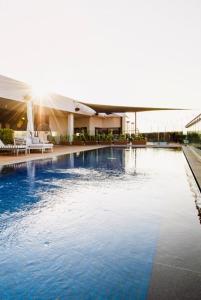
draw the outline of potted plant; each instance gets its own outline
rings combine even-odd
[[[92,135],[87,135],[89,134],[85,135],[85,144],[88,145],[96,145],[97,143],[97,141],[96,136]]]
[[[78,133],[74,135],[73,138],[72,145],[81,145],[81,146],[85,145],[84,139],[84,135],[80,133]]]
[[[131,138],[132,145],[140,145],[138,146],[144,145],[142,146],[146,145],[146,140],[143,136],[139,134],[140,135],[132,135]]]
[[[60,144],[63,145],[71,145],[70,141],[69,140],[69,136],[65,135],[60,135]]]
[[[121,136],[120,134],[118,139],[114,141],[114,145],[127,145],[128,141],[126,135],[125,134],[121,134]]]
[[[107,134],[107,135],[103,133],[100,138],[99,144],[100,143],[102,145],[111,145],[113,140],[113,136],[112,133]]]
[[[102,144],[103,141],[104,143],[105,139],[105,134],[104,133],[102,134],[97,134],[96,137],[99,144]]]

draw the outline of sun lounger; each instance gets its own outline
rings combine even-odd
[[[53,144],[49,143],[42,143],[39,138],[35,137],[34,138],[30,137],[29,136],[26,140],[27,150],[28,148],[29,154],[31,150],[40,150],[43,154],[46,151],[51,150],[53,153]]]
[[[9,152],[13,153],[17,155],[20,153],[18,152],[25,152],[26,155],[27,153],[27,146],[25,145],[20,145],[4,144],[0,139],[0,151],[3,152]]]

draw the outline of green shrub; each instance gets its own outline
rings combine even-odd
[[[106,141],[112,142],[113,140],[113,135],[114,134],[110,133],[106,135]]]
[[[193,133],[188,133],[187,135],[187,139],[190,143],[194,143],[197,144],[201,143],[201,135],[195,132],[191,132]]]
[[[120,134],[119,136],[119,140],[122,141],[126,141],[127,140],[127,136],[124,134]]]
[[[97,137],[98,141],[105,141],[106,139],[106,134],[104,133],[100,134],[97,134]]]
[[[70,137],[67,135],[60,135],[59,143],[62,145],[68,144],[70,140]]]
[[[131,137],[131,141],[141,141],[145,139],[145,137],[143,135],[139,134],[138,135],[132,134]]]
[[[73,141],[86,141],[85,135],[82,133],[78,133],[80,134],[75,134],[73,137]]]
[[[0,137],[1,141],[5,144],[13,144],[14,142],[14,131],[11,129],[7,128],[4,128],[0,129]]]
[[[90,135],[85,133],[84,135],[85,141],[97,141],[97,136],[93,135]]]
[[[56,138],[54,136],[50,135],[48,135],[47,138],[49,142],[55,145],[56,143]]]
[[[100,134],[96,134],[95,136],[95,140],[98,141],[102,140],[101,139],[101,135]]]

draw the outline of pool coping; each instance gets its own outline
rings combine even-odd
[[[194,146],[182,146],[182,149],[185,157],[193,175],[198,187],[201,193],[201,155],[198,154],[193,147]]]
[[[107,146],[101,145],[97,146],[95,145],[93,146],[70,146],[66,146],[60,147],[64,149],[63,150],[58,152],[53,152],[39,153],[29,154],[25,156],[9,156],[10,160],[2,161],[0,161],[0,167],[21,163],[25,163],[31,161],[43,160],[50,159],[60,156],[65,155],[81,152],[82,152],[99,149],[108,147],[108,144]],[[56,148],[55,146],[56,150],[59,150]]]
[[[55,146],[54,149],[55,151],[51,152],[41,153],[33,153],[21,156],[22,155],[16,156],[3,156],[5,157],[0,156],[0,167],[4,167],[3,166],[32,161],[47,159],[51,159],[55,157],[74,153],[87,151],[110,147],[115,148],[141,148],[145,149],[150,148],[158,149],[156,148],[169,149],[181,149],[181,145],[177,144],[170,144],[166,145],[145,145],[147,146],[141,145],[104,145],[72,146]]]

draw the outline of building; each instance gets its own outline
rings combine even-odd
[[[185,126],[187,130],[188,133],[192,133],[193,132],[201,134],[201,114],[198,115],[193,119]]]
[[[27,84],[4,76],[0,76],[0,128],[12,128],[15,132],[16,137],[26,134],[27,126],[27,109],[28,103],[32,102],[34,132],[51,132],[52,135],[58,138],[62,135],[68,135],[72,141],[74,133],[85,132],[91,135],[94,135],[98,133],[107,133],[111,132],[115,134],[126,133],[138,133],[137,122],[137,112],[156,110],[167,110],[169,109],[157,108],[131,107],[93,104],[83,103],[74,99],[52,93],[47,95],[35,95],[31,86]]]

